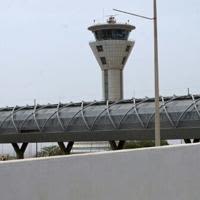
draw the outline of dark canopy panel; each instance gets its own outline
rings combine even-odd
[[[62,103],[51,105],[42,105],[4,108],[0,109],[0,143],[17,142],[47,142],[70,141],[101,141],[139,139],[154,139],[154,99],[150,98],[146,98],[144,99],[133,99],[116,102],[87,102],[63,104]],[[161,137],[164,139],[181,139],[200,138],[200,96],[195,95],[178,97],[177,96],[169,97],[164,97],[160,98]]]

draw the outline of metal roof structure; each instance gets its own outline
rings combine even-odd
[[[0,143],[12,143],[35,142],[53,142],[76,141],[99,141],[122,140],[135,140],[154,139],[154,98],[134,99],[124,100],[116,102],[103,101],[97,102],[85,102],[64,104],[62,103],[54,104],[17,107],[19,106],[3,108],[0,109]],[[200,95],[189,95],[185,96],[160,97],[161,139],[191,139],[200,138]]]

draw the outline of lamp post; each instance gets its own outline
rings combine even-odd
[[[157,4],[156,0],[153,0],[153,18],[148,17],[140,15],[133,13],[128,12],[116,9],[112,9],[115,11],[131,15],[137,17],[153,21],[154,29],[154,78],[155,96],[155,146],[160,146],[160,114],[159,109],[160,111],[159,93],[159,71],[158,52],[158,40],[157,21]]]

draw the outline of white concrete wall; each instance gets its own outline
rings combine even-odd
[[[55,158],[46,159],[5,162],[0,162],[0,200],[200,200],[200,145],[182,145],[184,146],[174,147],[155,148],[144,150],[126,151],[102,153],[88,155],[59,157]]]

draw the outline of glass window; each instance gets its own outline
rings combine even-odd
[[[123,57],[122,64],[123,65],[124,65],[126,61],[126,57]]]
[[[116,30],[112,30],[112,38],[114,39],[123,40],[127,40],[128,38],[129,32],[126,30],[118,29],[114,29]]]
[[[97,45],[99,46],[96,46],[98,52],[102,52],[103,50],[103,46],[101,45]]]
[[[106,58],[104,57],[100,57],[102,64],[105,65],[106,63]]]
[[[129,52],[131,47],[129,44],[126,48],[126,52]]]
[[[104,70],[104,96],[107,101],[108,98],[108,70]]]
[[[102,30],[95,31],[95,34],[94,32],[96,40],[127,40],[129,35],[129,31],[128,30],[120,29],[106,29]]]

